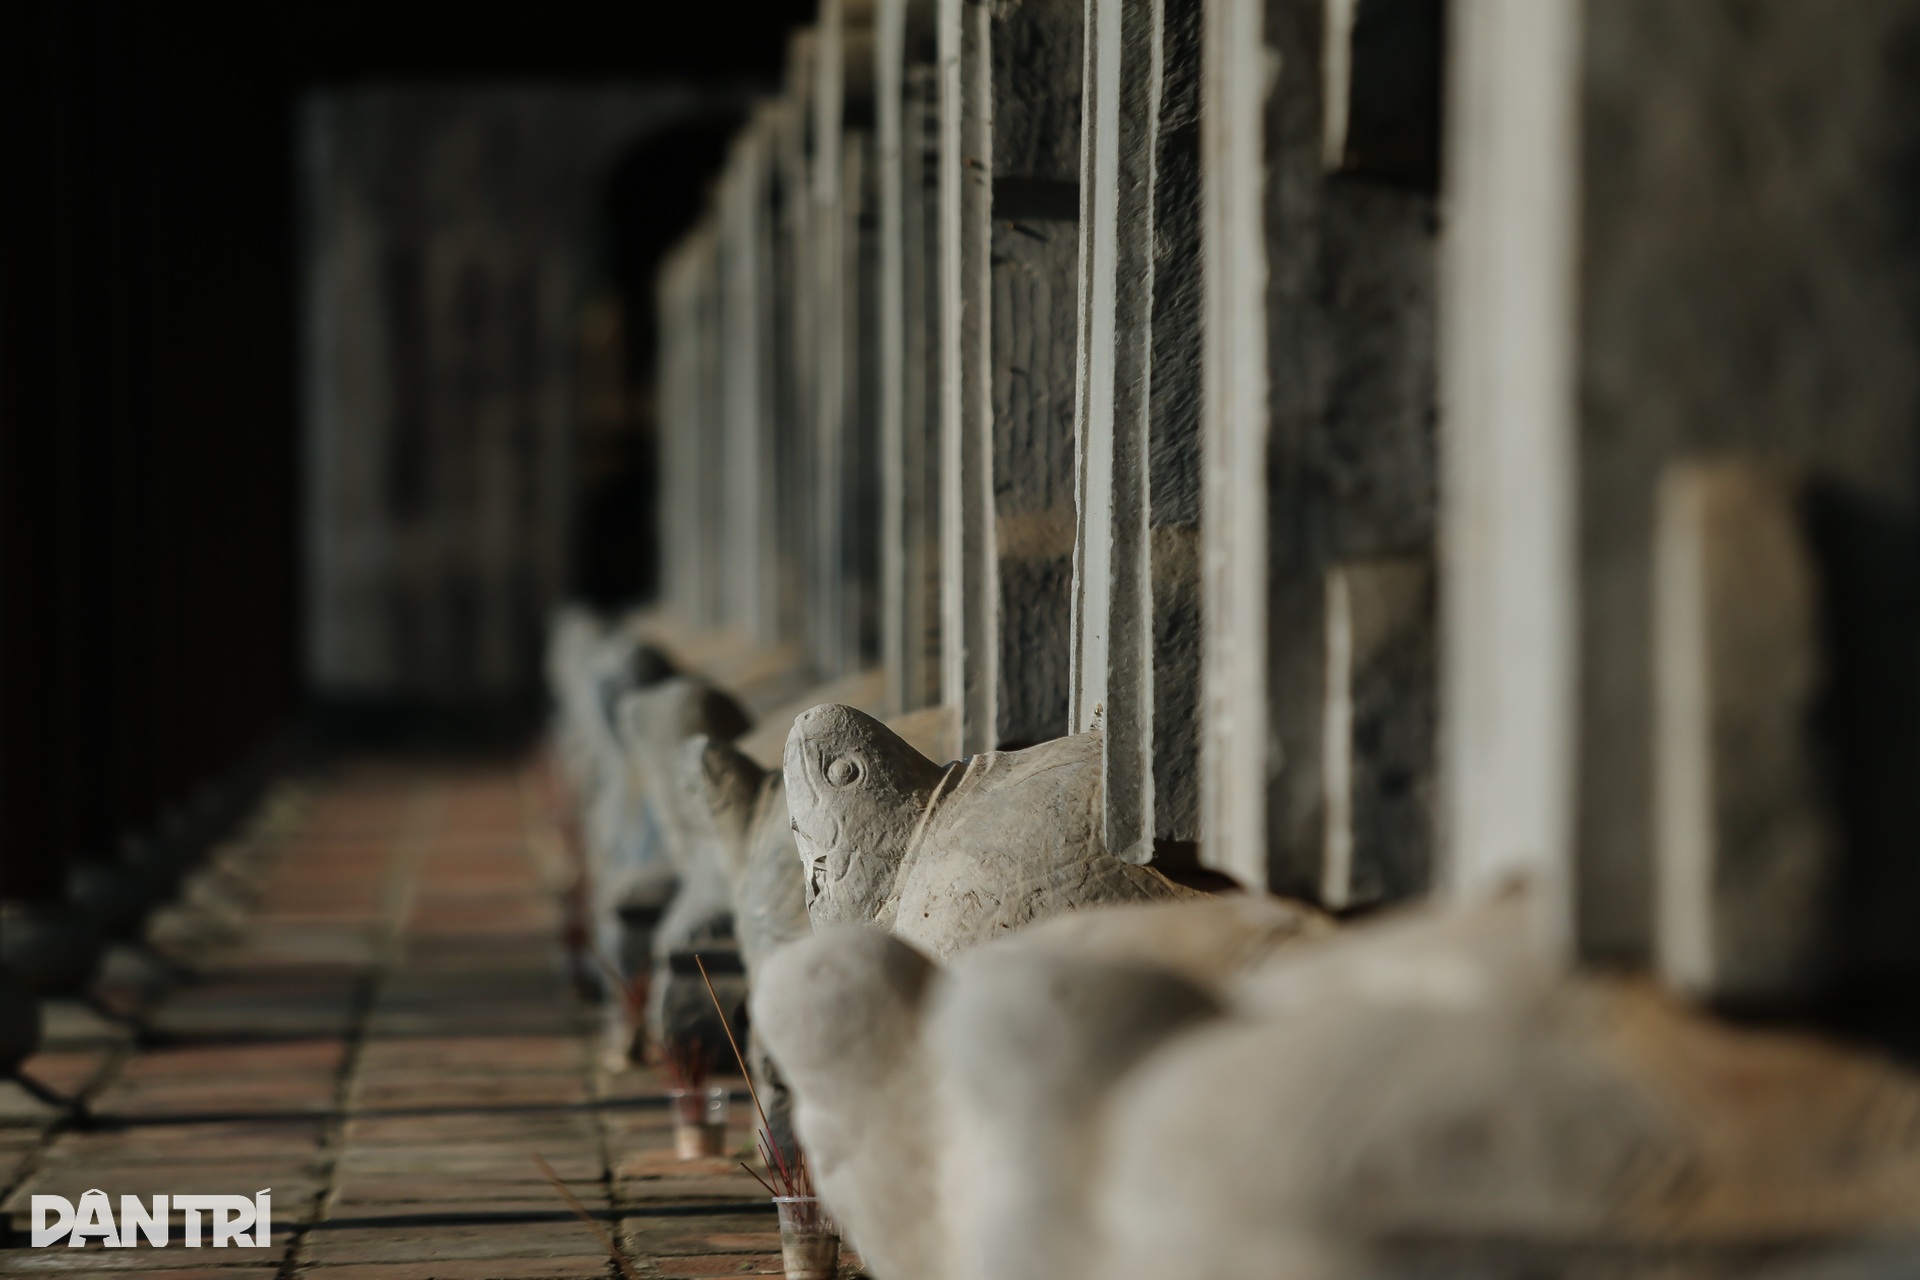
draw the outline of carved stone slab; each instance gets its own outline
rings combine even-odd
[[[1175,898],[1189,893],[1155,871],[1119,861],[1107,852],[1101,837],[1099,738],[1076,734],[1021,751],[983,753],[943,768],[920,754],[877,720],[849,707],[822,705],[797,718],[787,744],[785,774],[793,831],[808,874],[808,909],[815,922],[873,922],[941,957],[1043,918],[1092,904]]]

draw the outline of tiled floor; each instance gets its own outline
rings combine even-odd
[[[79,1010],[58,1011],[52,1048],[28,1068],[51,1085],[87,1092],[92,1124],[62,1124],[23,1096],[0,1098],[0,1176],[6,1176],[14,1246],[0,1251],[0,1274],[311,1277],[315,1280],[505,1280],[618,1275],[598,1237],[570,1211],[533,1161],[542,1156],[618,1240],[638,1274],[665,1278],[779,1273],[778,1238],[765,1194],[729,1160],[675,1162],[661,1082],[651,1071],[608,1076],[597,1068],[592,1014],[574,998],[558,950],[557,890],[566,874],[532,768],[360,764],[282,793],[244,839],[227,848],[156,932],[194,955],[198,974],[149,1010],[156,1043],[143,1049]],[[178,1227],[168,1249],[25,1248],[31,1194],[50,1191],[73,1199],[97,1186],[117,1205],[121,1194],[272,1191],[275,1233],[269,1249],[185,1249]]]

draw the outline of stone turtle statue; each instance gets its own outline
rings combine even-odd
[[[1226,1016],[1170,1038],[1109,1093],[1099,1136],[1100,1166],[1087,1191],[1091,1248],[1077,1274],[1119,1280],[1177,1275],[1209,1280],[1280,1274],[1340,1280],[1393,1276],[1638,1276],[1804,1280],[1911,1275],[1920,1242],[1920,1076],[1885,1055],[1788,1028],[1742,1025],[1691,1008],[1642,979],[1568,972],[1539,940],[1533,906],[1521,895],[1487,904],[1430,906],[1388,915],[1307,946],[1281,952],[1231,984]]]
[[[698,734],[683,743],[679,783],[690,829],[702,840],[729,886],[734,931],[749,991],[766,960],[776,949],[812,932],[803,897],[803,883],[785,801],[784,780],[778,771],[765,769],[731,743]],[[785,1080],[767,1056],[762,1036],[749,1034],[746,1056],[776,1141],[792,1151],[791,1096]]]
[[[1238,895],[1092,909],[1059,917],[974,949],[943,967],[915,947],[872,927],[828,925],[770,958],[753,995],[753,1025],[794,1085],[796,1129],[807,1147],[820,1190],[877,1280],[1056,1280],[1080,1273],[1096,1242],[1087,1192],[1097,1173],[1106,1103],[1117,1084],[1162,1046],[1217,1018],[1233,983],[1283,949],[1329,932],[1329,922],[1310,908],[1270,898]]]
[[[1100,740],[1095,734],[1071,735],[1020,751],[986,752],[942,767],[925,757],[876,719],[850,707],[826,704],[797,716],[787,741],[783,768],[792,827],[807,878],[807,906],[814,923],[872,923],[942,958],[1040,919],[1097,904],[1150,901],[1196,896],[1157,871],[1113,858],[1102,842]]]
[[[689,802],[679,779],[681,745],[696,733],[720,740],[735,738],[751,725],[749,716],[728,694],[704,680],[678,675],[626,696],[619,705],[619,730],[637,786],[641,788],[659,833],[659,855],[651,864],[634,870],[628,893],[669,880],[675,884],[672,897],[651,933],[653,975],[649,990],[648,1031],[655,1044],[696,1038],[709,1047],[725,1043],[709,994],[692,957],[701,956],[712,975],[717,994],[730,1013],[744,1003],[745,979],[735,941],[731,887],[702,812]]]
[[[683,743],[679,781],[690,833],[704,843],[730,885],[736,935],[749,977],[772,950],[812,931],[804,897],[804,884],[787,808],[783,774],[760,766],[731,742],[697,734]]]
[[[792,722],[804,707],[772,715],[784,719],[731,742],[703,735],[688,738],[682,748],[678,782],[689,831],[708,848],[730,884],[735,934],[750,989],[773,951],[812,934],[802,867],[787,806],[785,777],[777,762]],[[791,1095],[786,1082],[766,1052],[763,1036],[749,1036],[748,1060],[777,1139],[791,1148]],[[937,751],[947,736],[945,714],[911,713],[894,722],[907,740]],[[878,699],[878,674],[863,675],[825,687],[823,691],[853,697],[866,688]]]
[[[925,1008],[942,970],[922,952],[877,929],[831,924],[773,955],[751,996],[752,1024],[794,1089],[793,1119],[816,1187],[875,1280],[947,1280],[954,1275],[942,1190],[943,1117],[935,1096],[936,1071],[921,1034]]]

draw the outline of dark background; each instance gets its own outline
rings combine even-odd
[[[307,90],[362,82],[612,79],[775,83],[790,30],[811,15],[812,0],[735,0],[697,5],[552,3],[495,8],[398,2],[210,6],[32,0],[7,5],[0,20],[0,897],[40,897],[56,892],[71,858],[100,856],[298,726],[307,702],[302,688],[294,105]],[[610,267],[624,293],[644,292],[655,258],[695,213],[727,128],[706,120],[635,155],[609,185]],[[603,599],[645,589],[645,558],[594,556],[604,530],[648,502],[646,459],[636,457],[625,480],[586,508],[580,583]],[[629,345],[644,366],[652,337],[644,323],[630,326]]]

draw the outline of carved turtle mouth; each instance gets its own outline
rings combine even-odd
[[[824,857],[833,850],[839,847],[843,833],[842,823],[837,815],[821,812],[812,806],[792,805],[793,813],[789,824],[803,855],[809,862]],[[825,831],[819,829],[824,824]]]
[[[827,871],[827,858],[825,854],[819,854],[809,860],[806,884],[805,904],[809,909],[824,890]]]

